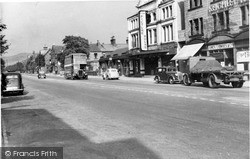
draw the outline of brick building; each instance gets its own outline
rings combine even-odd
[[[185,38],[181,38],[182,42],[186,44],[184,46],[180,51],[179,55],[177,55],[172,59],[175,60],[186,58],[189,56],[196,56],[200,55],[205,56],[212,56],[216,58],[223,66],[234,66],[238,70],[249,71],[249,0],[185,0],[185,17],[186,27],[185,31],[179,31],[179,35],[184,35]]]

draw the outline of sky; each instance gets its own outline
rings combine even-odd
[[[104,0],[96,1],[85,1],[38,1],[4,2],[0,4],[1,9],[0,14],[0,18],[2,19],[2,23],[6,24],[7,28],[3,33],[10,46],[7,52],[6,56],[10,56],[21,53],[32,53],[33,51],[38,52],[45,46],[51,47],[53,45],[63,45],[62,42],[63,38],[68,35],[80,36],[89,40],[90,43],[96,43],[98,39],[102,43],[109,44],[112,36],[115,36],[117,43],[126,43],[126,39],[128,35],[127,18],[137,13],[138,11],[136,7],[138,0],[116,0],[108,1]]]

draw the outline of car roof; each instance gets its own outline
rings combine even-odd
[[[5,72],[2,74],[9,75],[22,75],[18,72]]]

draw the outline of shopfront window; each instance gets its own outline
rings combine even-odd
[[[242,26],[249,25],[249,5],[245,6],[242,6],[241,8],[241,12]]]

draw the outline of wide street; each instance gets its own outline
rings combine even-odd
[[[36,75],[23,74],[23,80],[25,91],[25,95],[2,97],[2,111],[4,146],[55,146],[64,148],[64,159],[72,159],[146,159],[242,159],[247,159],[249,154],[249,88],[244,88],[221,87],[217,89],[206,88],[199,84],[187,87],[180,84],[157,84],[141,80],[126,80],[122,78],[118,80],[104,80],[100,77],[89,77],[89,80],[66,80],[61,77],[49,77],[45,79],[37,79]]]

